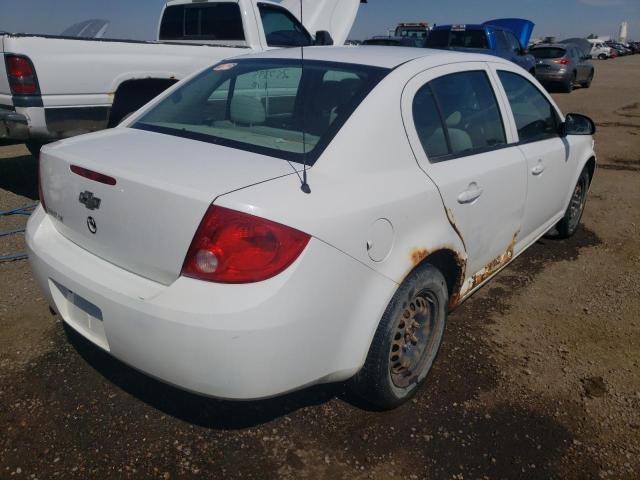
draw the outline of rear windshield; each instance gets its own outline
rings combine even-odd
[[[432,31],[425,45],[429,48],[445,48],[449,47],[460,48],[469,48],[484,49],[488,48],[488,43],[484,30],[478,29],[470,30],[436,30]]]
[[[304,70],[300,60],[237,60],[209,68],[164,99],[136,122],[132,127],[140,129],[213,143],[311,165],[370,91],[388,73],[387,69],[356,65],[313,61],[304,61]]]
[[[225,2],[219,3],[171,6],[166,8],[162,17],[159,40],[196,40],[241,41],[245,40],[244,31],[240,9],[238,3]]]
[[[566,54],[566,50],[562,48],[547,47],[543,48],[535,48],[530,51],[533,56],[538,59],[548,59],[561,58]]]

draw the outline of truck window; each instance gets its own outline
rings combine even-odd
[[[272,5],[260,3],[259,8],[266,40],[268,46],[277,47],[286,47],[309,46],[313,43],[310,35],[302,25],[290,12],[283,8]]]
[[[167,7],[164,12],[161,23],[159,40],[195,40],[241,41],[245,40],[243,24],[239,4],[230,2],[193,5],[179,5]]]

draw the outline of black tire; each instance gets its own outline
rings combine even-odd
[[[595,72],[593,70],[586,81],[581,83],[582,88],[588,89],[591,85],[594,78],[594,76]]]
[[[26,142],[25,145],[29,151],[35,158],[39,158],[40,151],[41,149],[44,145],[44,143],[38,142]]]
[[[571,93],[573,90],[575,82],[577,77],[576,72],[574,72],[571,78],[565,82],[562,86],[562,91],[565,93]]]
[[[557,238],[568,238],[574,235],[580,224],[587,198],[590,180],[587,167],[581,173],[564,216],[556,225]]]
[[[609,57],[605,54],[603,53],[598,55],[598,59],[603,60],[607,60],[608,58]]]
[[[410,399],[425,380],[434,362],[441,344],[446,324],[449,296],[445,279],[441,272],[433,266],[425,264],[410,274],[400,286],[387,307],[374,336],[365,364],[352,381],[352,388],[356,394],[366,402],[380,409],[392,409],[404,403]]]

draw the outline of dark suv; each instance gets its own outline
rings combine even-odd
[[[514,62],[533,74],[535,70],[535,59],[528,52],[527,48],[534,26],[531,21],[520,19],[497,19],[477,25],[441,25],[433,28],[426,42],[426,48],[432,48],[470,51],[498,56]]]

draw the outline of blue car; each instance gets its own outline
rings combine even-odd
[[[489,54],[502,57],[515,63],[534,75],[535,70],[535,58],[528,51],[528,45],[535,25],[532,21],[521,19],[497,19],[480,24],[468,25],[442,25],[434,27],[426,43],[426,48],[446,49],[466,51]]]

